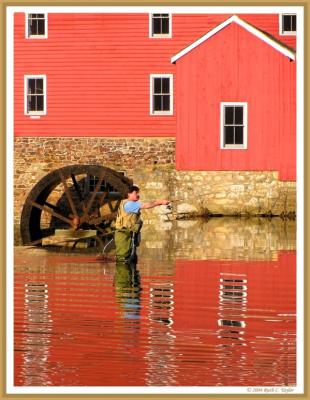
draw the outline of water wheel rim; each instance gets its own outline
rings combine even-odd
[[[52,191],[59,185],[63,185],[70,204],[71,213],[74,218],[79,218],[76,206],[68,193],[68,186],[66,189],[66,181],[70,178],[74,185],[74,177],[81,175],[87,175],[99,176],[99,179],[104,180],[118,191],[120,198],[126,197],[127,188],[132,182],[130,179],[109,168],[98,165],[90,165],[84,164],[82,165],[69,165],[53,171],[44,176],[30,191],[26,199],[21,216],[21,233],[22,243],[26,245],[37,244],[41,244],[40,240],[43,236],[41,226],[41,217],[43,211],[47,212],[57,218],[60,218],[72,228],[72,222],[73,218],[66,216],[59,217],[57,214],[61,214],[55,205],[50,205],[47,200]],[[90,211],[92,205],[86,204],[86,212]],[[50,211],[45,211],[47,207]],[[91,224],[96,227],[96,223]],[[33,233],[37,230],[37,234]],[[117,210],[114,210],[115,215]]]

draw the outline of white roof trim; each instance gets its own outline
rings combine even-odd
[[[286,47],[287,46],[282,45],[268,36],[258,29],[244,21],[234,14],[233,16],[217,26],[206,34],[193,43],[182,50],[171,58],[171,63],[175,62],[182,57],[205,41],[224,28],[231,23],[234,22],[256,36],[280,52],[284,55],[289,57],[290,59],[295,60],[295,52]]]

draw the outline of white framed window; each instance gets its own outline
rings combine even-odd
[[[220,142],[221,149],[247,149],[247,102],[221,102],[220,120],[221,132],[221,144]]]
[[[31,39],[46,39],[48,36],[48,22],[47,13],[36,13],[38,14],[30,13],[26,13],[25,18],[25,28],[26,38]]]
[[[285,13],[279,15],[279,25],[280,35],[296,35],[296,21],[297,17],[296,14]]]
[[[46,75],[24,75],[24,111],[25,115],[35,116],[46,115],[47,110],[46,89]]]
[[[173,74],[151,74],[150,77],[150,115],[173,115]]]
[[[154,14],[149,14],[149,37],[152,38],[171,38],[172,36],[172,15],[168,13],[152,13]]]

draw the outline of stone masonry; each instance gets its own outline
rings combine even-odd
[[[29,192],[34,185],[48,173],[55,169],[72,164],[99,164],[123,172],[129,177],[140,187],[142,202],[158,198],[168,198],[173,200],[173,206],[171,212],[163,207],[150,210],[144,213],[144,222],[162,221],[169,219],[178,219],[198,216],[221,215],[267,215],[294,216],[296,211],[296,187],[295,182],[288,182],[278,181],[277,172],[267,171],[176,171],[175,166],[175,138],[86,138],[15,138],[14,155],[14,223],[17,242],[22,207]]]

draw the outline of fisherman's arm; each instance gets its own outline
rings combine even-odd
[[[143,209],[148,209],[156,207],[162,205],[167,205],[171,202],[168,200],[163,200],[159,199],[151,202],[143,203],[140,208]]]

